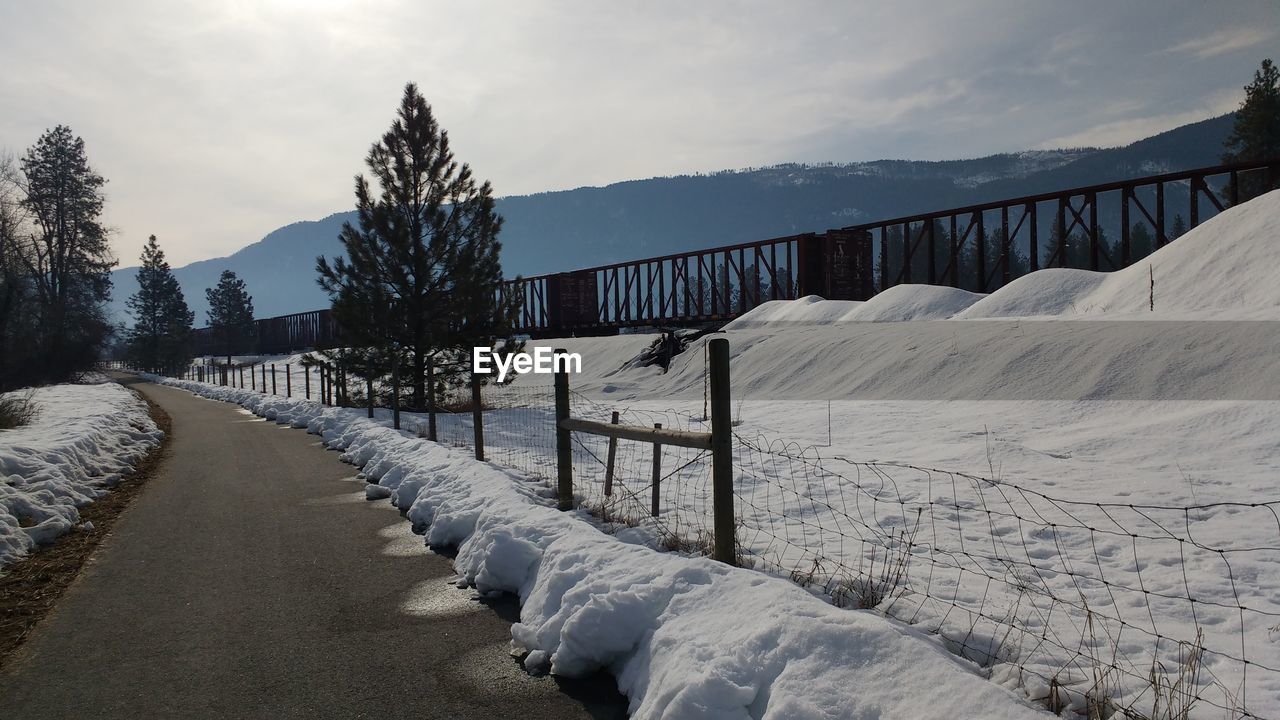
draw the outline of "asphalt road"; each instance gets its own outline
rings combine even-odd
[[[509,655],[510,624],[519,612],[513,600],[480,601],[472,591],[453,588],[451,561],[426,550],[387,502],[367,503],[354,469],[323,448],[316,437],[260,420],[235,407],[164,386],[132,383],[173,417],[172,441],[158,471],[75,582],[0,677],[0,718],[624,718],[626,705],[607,676],[575,683],[528,676]]]

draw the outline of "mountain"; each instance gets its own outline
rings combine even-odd
[[[966,160],[936,161],[885,160],[844,164],[789,165],[621,182],[613,185],[501,198],[496,205],[506,221],[502,233],[504,267],[510,276],[548,273],[721,245],[833,228],[899,216],[1158,173],[1217,164],[1234,116],[1229,114],[1170,130],[1123,147],[1027,151]],[[354,211],[281,227],[230,256],[191,264],[174,270],[200,326],[206,321],[204,289],[215,284],[222,269],[230,268],[246,281],[260,318],[326,307],[328,299],[315,283],[315,256],[339,253],[337,235],[343,223],[355,219]],[[113,316],[124,318],[124,300],[136,290],[136,267],[114,271]]]

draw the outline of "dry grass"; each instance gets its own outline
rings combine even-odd
[[[31,632],[54,606],[59,598],[72,583],[101,542],[108,536],[115,523],[154,474],[163,457],[171,430],[170,418],[161,408],[147,400],[152,418],[165,433],[165,442],[141,462],[130,475],[124,478],[107,495],[80,509],[81,522],[91,522],[94,529],[88,532],[74,531],[61,537],[52,545],[38,550],[23,560],[12,564],[0,571],[0,668],[6,667]]]
[[[0,397],[0,430],[16,428],[30,423],[38,414],[38,407],[33,398],[33,391],[28,391],[24,393],[12,393],[6,396]]]

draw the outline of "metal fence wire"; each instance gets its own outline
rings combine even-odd
[[[1280,598],[1266,596],[1253,581],[1258,574],[1280,570],[1280,501],[1173,506],[1067,500],[999,479],[901,464],[857,462],[843,457],[821,458],[816,449],[738,435],[736,489],[739,512],[739,542],[747,564],[779,573],[826,593],[836,604],[876,610],[941,636],[949,648],[1013,682],[1056,711],[1070,709],[1091,717],[1274,717],[1280,703]]]
[[[1067,499],[1032,488],[1049,486],[1029,477],[1016,480],[895,463],[864,462],[737,429],[733,438],[736,563],[788,578],[844,607],[873,610],[937,635],[950,650],[988,669],[993,680],[1020,688],[1053,711],[1095,718],[1280,718],[1280,598],[1266,593],[1280,569],[1280,498],[1183,506]],[[640,529],[669,551],[709,556],[713,541],[712,459],[709,451],[572,432],[574,507],[593,513],[607,532]],[[553,485],[556,481],[556,414],[553,388],[519,383],[481,387],[485,459]],[[572,417],[649,428],[710,432],[710,420],[692,411],[609,405],[571,391]],[[437,416],[438,442],[475,449],[471,389],[465,388],[445,399]],[[403,428],[426,437],[427,416],[405,413]]]

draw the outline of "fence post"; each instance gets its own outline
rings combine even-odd
[[[554,376],[557,466],[558,506],[560,510],[571,510],[573,506],[572,464],[570,432],[561,426],[561,422],[570,417],[568,375],[563,363],[553,363],[556,369]],[[553,351],[553,358],[564,352],[561,348]]]
[[[291,381],[290,364],[286,362],[285,367],[286,393],[286,398],[291,398]]]
[[[660,509],[661,456],[662,449],[661,443],[655,442],[653,445],[653,451],[651,493],[651,517],[658,517]],[[663,424],[655,422],[654,429],[661,429]]]
[[[310,375],[310,364],[304,364],[305,400],[311,400]]]
[[[399,430],[401,426],[400,417],[400,390],[399,367],[399,354],[397,348],[392,357],[392,404],[393,428]]]
[[[326,367],[322,362],[318,367],[318,378],[320,402],[323,405],[327,404],[326,379]]]
[[[483,422],[483,410],[481,402],[481,388],[479,375],[473,371],[471,377],[471,386],[474,442],[476,459],[481,461],[485,460]]]
[[[338,380],[337,385],[337,393],[336,400],[338,406],[345,406],[348,397],[347,388],[347,381],[345,365],[342,359],[342,355],[340,355],[336,367]]]
[[[244,389],[243,383],[244,379],[244,366],[242,365],[238,367],[239,377],[239,388]]]
[[[729,356],[728,339],[716,338],[709,342],[710,360],[711,423],[712,427],[711,448],[713,459],[713,507],[714,547],[713,558],[727,564],[734,565],[736,552],[732,457],[732,437]]]
[[[271,379],[271,394],[276,396],[277,392],[276,373],[276,369],[274,363],[270,363]]]
[[[435,395],[434,358],[430,356],[426,359],[427,381],[427,396],[428,428],[428,439],[434,442],[437,441],[437,425]]]
[[[370,419],[374,417],[374,410],[375,404],[373,382],[372,378],[366,378],[367,411],[367,415]]]
[[[254,370],[254,366],[251,364],[249,367],[249,373],[251,384],[251,390],[257,391],[256,371]]]
[[[604,486],[604,495],[607,497],[611,496],[612,492],[613,479],[617,446],[617,438],[611,436],[608,440],[608,448]],[[611,424],[615,425],[619,423],[619,411],[612,411]]]

